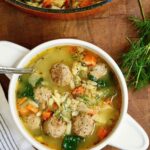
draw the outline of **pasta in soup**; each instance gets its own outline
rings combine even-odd
[[[33,74],[20,75],[16,90],[16,102],[18,113],[26,130],[39,142],[52,149],[61,150],[80,150],[89,149],[96,145],[106,138],[111,132],[118,120],[121,107],[121,94],[118,82],[113,72],[106,62],[96,54],[82,47],[66,45],[64,46],[54,47],[44,51],[39,54],[31,60],[27,67],[35,68]]]

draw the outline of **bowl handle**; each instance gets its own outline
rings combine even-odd
[[[143,128],[129,115],[127,114],[124,119],[122,124],[115,136],[114,136],[109,144],[110,145],[118,148],[124,150],[146,150],[148,148],[149,144],[149,140],[147,135]]]
[[[0,41],[0,66],[16,67],[18,63],[29,51],[27,48],[21,46],[11,42],[7,41]],[[7,75],[10,79],[11,77],[10,73],[9,75]]]

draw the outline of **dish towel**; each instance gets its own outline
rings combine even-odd
[[[17,128],[14,121],[13,121],[10,110],[8,103],[6,99],[2,88],[0,84],[0,150],[35,150],[29,142],[25,140],[25,139],[21,134]]]

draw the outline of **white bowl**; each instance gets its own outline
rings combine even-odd
[[[23,57],[16,67],[21,68],[25,66],[31,61],[33,57],[49,48],[57,46],[68,45],[72,45],[84,47],[95,53],[97,53],[100,57],[104,59],[112,69],[118,80],[120,86],[122,97],[122,104],[121,111],[119,119],[117,123],[110,134],[104,140],[90,150],[97,150],[101,149],[107,145],[112,145],[121,149],[136,150],[146,149],[148,146],[149,142],[148,137],[143,129],[128,115],[127,116],[128,98],[128,92],[125,80],[123,75],[120,69],[114,60],[104,51],[100,48],[90,43],[84,41],[72,39],[58,39],[41,44],[33,49],[31,50],[33,51],[28,52],[26,48],[21,47],[17,45],[6,41],[0,42],[0,47],[2,47],[6,49],[5,53],[6,57],[12,55],[11,59],[12,57],[12,59],[10,63],[4,64],[5,63],[4,58],[1,58],[0,63],[1,64],[11,66],[22,57]],[[19,117],[16,107],[16,88],[17,82],[19,75],[13,75],[11,79],[11,80],[9,88],[9,102],[12,115],[15,122],[20,131],[28,141],[38,149],[41,150],[45,150],[50,149],[37,141],[29,134],[23,126],[23,125]],[[12,47],[15,49],[15,57],[13,57],[14,56],[14,52],[10,52],[9,48]],[[128,133],[133,133],[129,136],[128,137]],[[8,54],[8,50],[10,53]],[[24,57],[22,56],[25,55]]]

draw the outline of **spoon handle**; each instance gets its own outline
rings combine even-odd
[[[29,74],[33,72],[33,69],[31,68],[14,68],[10,67],[0,66],[0,74]]]

